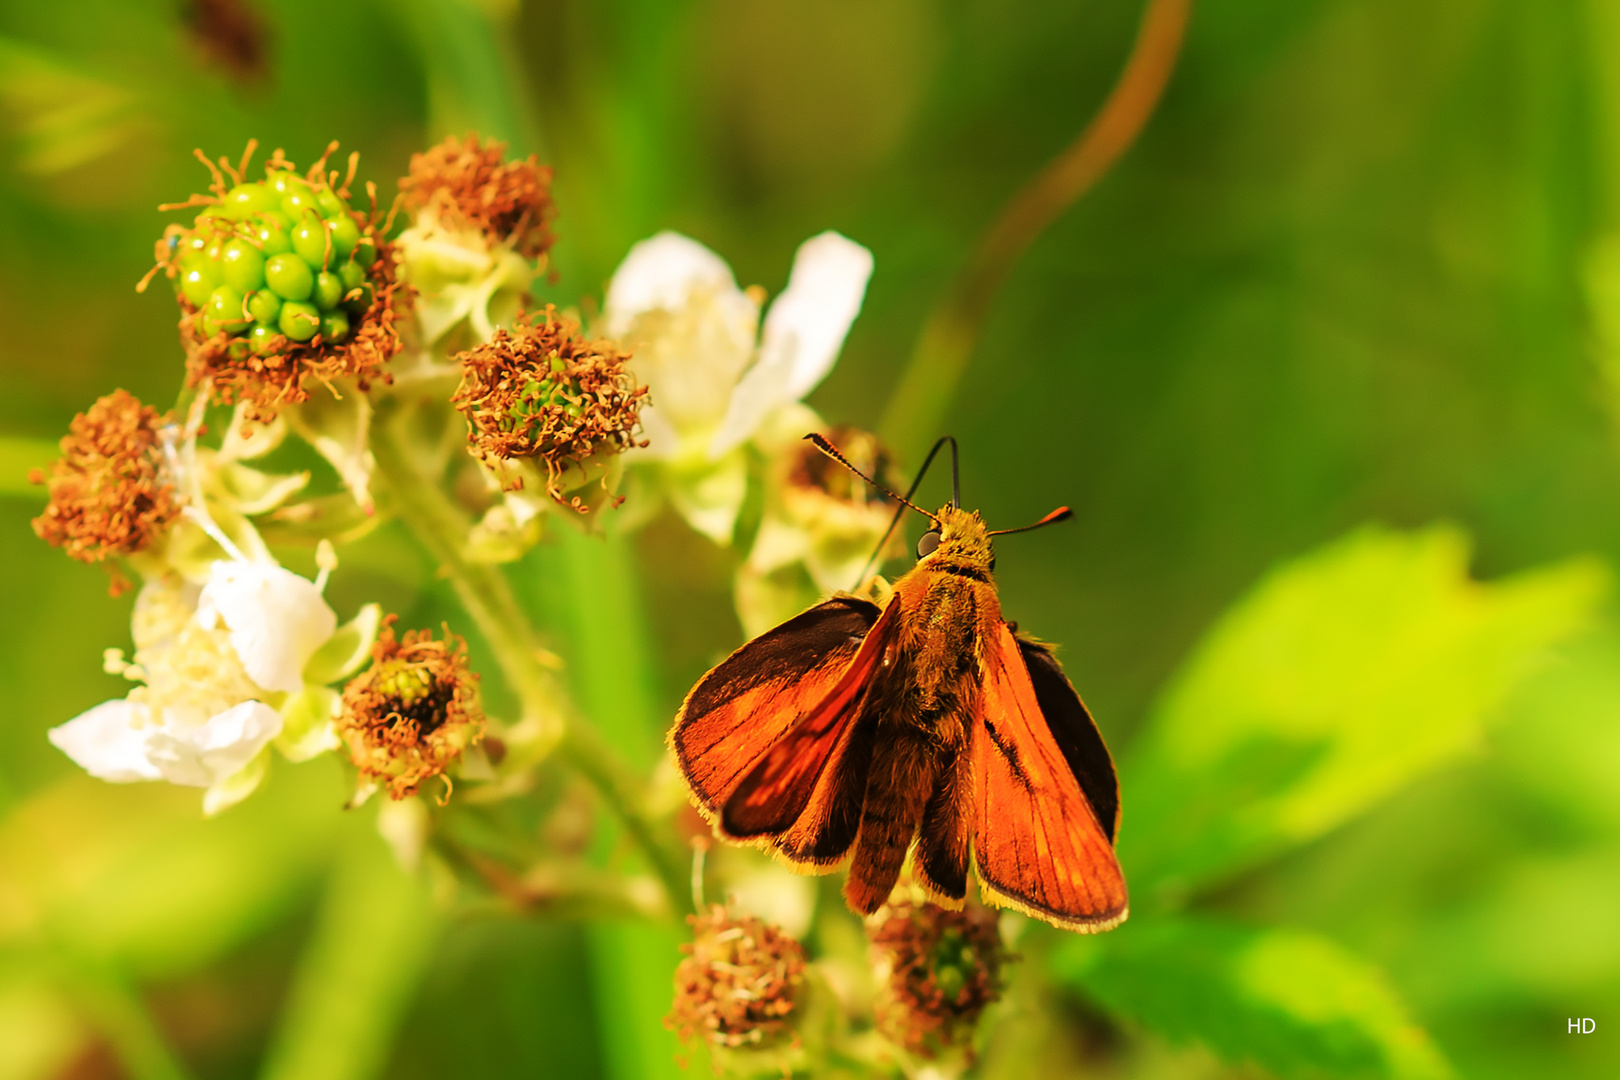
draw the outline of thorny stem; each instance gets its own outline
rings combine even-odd
[[[992,301],[1006,277],[1028,246],[1069,206],[1093,186],[1129,148],[1153,112],[1176,64],[1193,0],[1149,0],[1129,60],[1107,100],[1078,138],[1012,198],[976,245],[974,251],[924,325],[916,347],[884,415],[880,429],[888,443],[902,453],[916,451],[936,433],[974,349]]]
[[[522,912],[544,912],[553,916],[614,917],[648,917],[647,897],[638,893],[637,885],[644,882],[656,892],[658,886],[649,879],[605,875],[593,868],[565,863],[530,868],[522,876],[501,860],[467,847],[441,833],[433,834],[430,843],[449,864],[477,878],[512,909]]]
[[[372,428],[371,447],[379,473],[386,483],[395,511],[414,528],[452,583],[460,600],[482,632],[521,704],[525,722],[541,725],[562,755],[595,786],[660,879],[672,910],[679,914],[686,907],[687,877],[685,866],[674,858],[642,806],[643,783],[574,709],[562,688],[539,661],[539,642],[504,573],[496,565],[467,559],[463,546],[470,523],[437,484],[419,473],[401,444],[391,417],[381,413]]]

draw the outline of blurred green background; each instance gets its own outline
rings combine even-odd
[[[1002,1026],[1028,1045],[984,1061],[997,1076],[1434,1075],[1439,1054],[1463,1077],[1614,1077],[1620,1060],[1620,639],[1599,580],[1620,558],[1620,278],[1603,254],[1620,222],[1620,15],[1610,3],[1526,4],[1500,0],[1211,0],[1196,9],[1183,56],[1160,109],[1123,163],[1036,242],[1003,288],[951,412],[966,503],[1009,526],[1068,502],[1077,521],[1004,543],[997,574],[1008,617],[1053,642],[1123,764],[1122,853],[1138,899],[1132,923],[1101,943],[1037,935]],[[873,249],[877,271],[838,368],[810,400],[830,421],[876,426],[923,320],[997,208],[1080,130],[1118,74],[1142,10],[1131,0],[697,0],[253,0],[254,33],[205,39],[206,14],[240,5],[155,0],[0,1],[0,832],[0,1077],[646,1077],[671,1073],[660,1015],[676,937],[491,915],[449,923],[390,866],[368,820],[336,811],[345,793],[331,762],[279,768],[266,790],[216,821],[201,821],[193,791],[91,782],[44,740],[45,729],[124,689],[99,667],[104,646],[127,646],[129,599],[108,600],[104,576],[45,547],[28,528],[41,500],[19,480],[80,409],[117,386],[162,405],[181,377],[172,305],[132,290],[166,221],[153,207],[204,186],[190,148],[235,155],[250,135],[304,163],[336,137],[389,197],[413,150],[473,126],[555,165],[559,239],[548,300],[590,305],[631,243],[665,227],[697,237],[774,294],[801,239],[833,227]],[[636,538],[637,559],[609,565],[617,602],[646,615],[653,681],[588,704],[633,758],[649,762],[685,688],[741,638],[727,592],[734,558],[665,516]],[[373,598],[422,626],[454,612],[426,557],[402,534],[384,529],[332,582],[341,617]],[[1287,698],[1316,722],[1310,753],[1343,767],[1302,796],[1262,742],[1205,746],[1214,731],[1266,733],[1264,700]],[[1240,951],[1254,992],[1270,969],[1278,1025],[1223,1011]],[[522,583],[537,602],[582,583],[601,555],[573,542],[574,578]],[[579,672],[608,661],[554,617],[557,646]],[[1569,1035],[1568,1017],[1596,1018],[1594,1035]],[[1407,1017],[1434,1038],[1414,1051]]]

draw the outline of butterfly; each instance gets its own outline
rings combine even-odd
[[[844,896],[855,913],[871,914],[887,902],[910,852],[914,879],[935,902],[954,909],[965,901],[970,862],[985,900],[1081,933],[1112,929],[1128,916],[1127,889],[1113,849],[1121,805],[1112,759],[1092,718],[1048,647],[1020,633],[1003,618],[993,577],[992,536],[1026,529],[988,531],[977,513],[961,509],[957,495],[935,515],[909,502],[923,476],[920,472],[894,518],[910,507],[933,522],[917,544],[918,564],[898,580],[884,605],[839,593],[743,645],[701,679],[686,697],[669,735],[670,746],[699,808],[723,839],[768,847],[797,870],[822,874],[850,861]],[[819,435],[808,435],[818,449],[880,489]],[[1065,506],[1027,529],[1068,518]]]

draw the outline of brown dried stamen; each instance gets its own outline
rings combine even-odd
[[[547,493],[562,502],[561,477],[572,468],[582,468],[589,458],[647,444],[638,438],[639,411],[648,393],[625,367],[628,355],[607,340],[584,340],[572,323],[561,320],[548,305],[543,323],[519,322],[511,332],[498,329],[492,341],[459,355],[463,378],[451,400],[469,421],[469,443],[473,453],[501,475],[503,463],[524,458],[543,462],[547,471]],[[506,482],[509,489],[521,487],[520,480]]]
[[[877,1015],[879,1029],[889,1038],[913,1052],[932,1058],[948,1046],[967,1043],[982,1011],[1000,996],[1000,968],[1007,958],[999,937],[997,913],[980,908],[950,911],[932,904],[891,903],[889,917],[870,931],[871,944],[890,971],[880,996]]]
[[[399,183],[406,207],[416,214],[432,206],[443,222],[452,227],[473,227],[485,233],[492,243],[510,242],[514,250],[528,258],[537,258],[548,250],[554,240],[548,228],[556,213],[549,191],[553,170],[539,164],[535,157],[504,163],[506,144],[491,140],[482,144],[476,134],[469,133],[463,142],[452,136],[424,153],[413,155],[409,175]]]
[[[363,778],[385,784],[394,800],[413,795],[424,781],[443,774],[462,752],[481,738],[486,723],[476,700],[475,675],[468,670],[464,641],[447,633],[444,641],[434,640],[429,631],[411,631],[396,640],[391,615],[373,648],[373,666],[346,686],[337,729]]]
[[[42,473],[35,476],[36,482],[48,483],[50,500],[45,512],[31,523],[37,535],[81,562],[92,563],[145,550],[181,513],[182,501],[171,479],[163,452],[161,429],[168,420],[122,389],[101,398],[71,422],[70,433],[59,442],[63,456],[53,464],[48,481]],[[126,586],[120,577],[112,584],[115,595]]]
[[[762,1046],[787,1034],[804,976],[805,953],[802,945],[779,929],[751,916],[735,917],[716,904],[707,915],[687,917],[694,930],[694,942],[680,946],[685,955],[675,974],[675,1000],[664,1025],[688,1042],[700,1037],[715,1046],[730,1048]]]

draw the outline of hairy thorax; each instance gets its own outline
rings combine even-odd
[[[910,713],[916,723],[948,742],[961,724],[960,717],[971,704],[967,697],[978,687],[986,629],[999,623],[999,605],[991,580],[992,556],[988,537],[977,514],[948,507],[940,513],[942,543],[897,584],[895,601],[907,605],[906,638],[899,644],[909,669]]]

